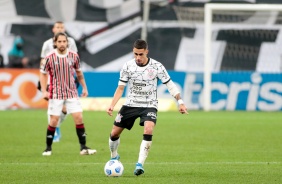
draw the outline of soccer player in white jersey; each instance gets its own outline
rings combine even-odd
[[[49,53],[54,50],[54,37],[47,40],[43,43],[43,46],[41,52],[41,62],[47,55]],[[56,128],[54,139],[54,142],[59,142],[61,137],[60,125],[65,119],[67,115],[67,112],[65,106],[64,107],[61,113],[59,123],[57,127]],[[64,23],[59,21],[53,25],[52,31],[54,34],[54,35],[60,32],[65,32]],[[73,51],[76,52],[77,52],[77,47],[74,39],[70,37],[68,37],[68,48]],[[49,116],[48,118],[48,123],[49,121]]]
[[[80,67],[80,60],[78,54],[68,49],[68,42],[67,35],[62,32],[56,34],[54,39],[54,43],[56,48],[52,52],[47,55],[41,64],[40,69],[40,80],[42,87],[41,89],[43,93],[45,99],[48,99],[48,114],[50,117],[50,121],[47,129],[46,142],[47,146],[45,150],[42,155],[45,156],[50,156],[52,152],[52,147],[53,139],[57,125],[58,125],[63,105],[65,105],[68,113],[72,114],[72,116],[76,126],[76,132],[79,140],[80,146],[80,155],[90,155],[96,153],[96,150],[93,150],[86,146],[86,135],[82,115],[82,108],[80,103],[77,89],[75,84],[74,73],[75,70],[78,80],[82,87],[82,97],[86,97],[88,94],[87,86],[86,85],[83,74]],[[50,78],[50,83],[47,92],[48,73]]]
[[[136,119],[140,118],[139,126],[144,126],[144,130],[143,139],[141,143],[139,155],[134,174],[138,176],[144,173],[144,169],[143,166],[152,144],[153,130],[156,124],[158,104],[157,93],[157,81],[159,80],[166,85],[171,95],[178,101],[179,107],[179,112],[183,114],[188,114],[187,109],[182,100],[178,89],[171,79],[164,66],[160,62],[148,57],[148,46],[146,41],[139,39],[134,42],[133,49],[134,59],[126,62],[120,72],[120,76],[117,89],[116,90],[111,103],[106,112],[112,117],[114,107],[122,96],[125,86],[128,85],[129,91],[125,103],[119,111],[115,119],[111,132],[109,140],[109,146],[111,153],[111,159],[121,159],[117,151],[120,143],[120,136],[124,129],[125,128],[129,130],[132,128]]]

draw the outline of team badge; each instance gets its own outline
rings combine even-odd
[[[121,122],[121,118],[124,117],[119,113],[118,113],[115,119],[116,122],[119,123]]]
[[[147,74],[149,78],[154,78],[154,70],[152,69],[148,69],[147,71],[148,73]]]
[[[68,63],[69,65],[73,65],[74,61],[74,59],[72,58],[68,58]]]

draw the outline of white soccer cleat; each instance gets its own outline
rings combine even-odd
[[[51,156],[52,152],[51,150],[47,149],[42,153],[42,156]]]
[[[89,147],[84,147],[82,150],[81,148],[80,155],[94,155],[97,151],[95,149],[87,148]]]

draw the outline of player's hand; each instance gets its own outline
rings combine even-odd
[[[184,104],[180,104],[179,107],[179,112],[182,114],[189,114],[187,110],[187,108]]]
[[[86,89],[82,89],[82,93],[81,96],[83,97],[87,97],[88,95],[88,90]]]
[[[49,99],[49,92],[45,91],[43,93],[43,98],[48,101]]]
[[[112,116],[113,112],[113,108],[114,109],[111,105],[107,110],[108,115],[111,116]]]

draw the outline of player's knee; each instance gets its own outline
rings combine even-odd
[[[146,121],[144,127],[144,134],[148,134],[151,135],[153,134],[153,130],[155,125],[155,123],[150,121]]]
[[[50,123],[49,121],[50,126],[55,127],[58,125],[59,117],[55,116],[52,116],[50,119]]]
[[[80,113],[73,113],[72,116],[75,123],[76,124],[82,124],[83,122],[82,113],[78,112]]]

